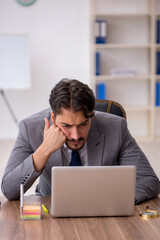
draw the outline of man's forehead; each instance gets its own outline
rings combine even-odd
[[[61,112],[61,114],[56,115],[56,120],[62,123],[65,123],[71,125],[75,124],[78,125],[86,121],[87,120],[89,119],[85,117],[82,111],[80,111],[74,112],[73,110],[69,109],[63,109]]]

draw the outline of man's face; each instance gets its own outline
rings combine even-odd
[[[51,113],[52,122],[57,125],[66,136],[67,137],[66,144],[69,148],[74,150],[78,150],[82,148],[87,139],[91,124],[92,119],[90,118],[85,118],[85,117],[82,111],[74,112],[71,110],[67,110],[63,108],[61,111],[63,113],[61,114],[56,115],[56,119],[55,120],[54,115],[55,114]]]

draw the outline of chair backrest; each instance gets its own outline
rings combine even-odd
[[[121,104],[120,104],[117,102],[110,100],[106,100],[96,99],[96,103],[95,110],[109,113],[116,115],[117,115],[126,119],[126,113],[124,109]]]

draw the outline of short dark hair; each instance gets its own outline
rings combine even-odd
[[[55,116],[62,113],[61,110],[62,108],[67,109],[71,109],[75,112],[80,111],[82,111],[85,117],[89,118],[93,116],[93,111],[95,108],[95,97],[93,91],[89,88],[87,84],[83,84],[83,83],[75,79],[71,79],[64,78],[56,84],[54,88],[52,89],[50,94],[49,101],[51,108]]]

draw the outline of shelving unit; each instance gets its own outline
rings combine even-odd
[[[108,99],[115,100],[122,104],[126,111],[128,126],[133,136],[138,140],[160,140],[160,107],[155,107],[155,89],[156,81],[160,80],[160,75],[156,75],[156,53],[159,48],[160,51],[160,44],[156,44],[156,23],[157,19],[160,19],[160,0],[134,0],[130,1],[126,0],[90,0],[91,18],[91,67],[90,82],[93,89],[96,89],[96,83],[105,83],[107,91],[106,95]],[[95,44],[94,26],[96,20],[107,20],[107,44]],[[126,69],[135,71],[135,75],[131,76],[121,76],[111,75],[111,69]],[[95,74],[95,53],[100,52],[101,68],[101,73],[97,77]]]

